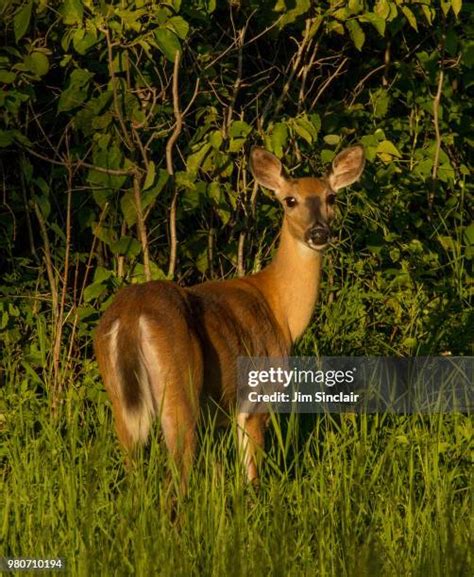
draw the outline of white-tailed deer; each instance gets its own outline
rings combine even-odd
[[[305,330],[310,320],[318,295],[323,250],[330,240],[330,229],[336,192],[358,180],[364,168],[364,153],[361,145],[346,149],[337,155],[327,176],[320,178],[309,177],[296,179],[287,177],[281,163],[275,156],[261,148],[253,148],[250,159],[251,170],[258,183],[274,192],[284,209],[284,214],[279,247],[271,264],[257,274],[231,280],[213,281],[186,288],[167,281],[153,281],[124,288],[103,316],[96,333],[95,350],[101,374],[112,402],[117,432],[122,445],[128,450],[146,441],[153,421],[159,418],[167,447],[185,486],[193,458],[200,403],[207,396],[226,411],[232,411],[236,404],[237,384],[237,357],[242,356],[287,357],[293,343]],[[239,438],[248,480],[256,480],[259,449],[263,446],[267,414],[238,414]]]

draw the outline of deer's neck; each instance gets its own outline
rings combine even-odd
[[[274,313],[277,320],[285,333],[290,338],[292,343],[303,333],[310,321],[318,296],[320,280],[322,257],[320,252],[312,250],[293,237],[290,232],[285,218],[283,224],[279,247],[276,255],[271,264],[256,276],[261,278],[260,288],[264,293]]]

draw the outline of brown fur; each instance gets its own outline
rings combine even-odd
[[[304,331],[310,320],[318,295],[322,253],[308,244],[308,234],[316,224],[328,227],[333,215],[333,209],[326,200],[336,182],[338,189],[357,180],[363,168],[363,150],[359,147],[345,150],[336,159],[328,179],[305,178],[291,179],[285,177],[282,165],[273,155],[261,149],[252,151],[252,171],[260,183],[273,190],[284,206],[288,196],[296,198],[297,206],[285,209],[279,248],[273,262],[261,272],[245,278],[205,283],[188,288],[182,288],[172,282],[154,281],[127,287],[121,291],[104,315],[97,329],[95,347],[99,367],[112,402],[118,436],[123,446],[129,451],[146,439],[153,420],[159,418],[170,453],[182,477],[183,489],[191,466],[195,445],[195,430],[201,404],[204,399],[210,399],[225,411],[232,411],[236,401],[236,365],[238,356],[263,356],[284,357],[289,355],[292,344]],[[258,453],[263,444],[267,415],[241,415],[238,419],[241,446],[249,480],[257,479]],[[333,173],[341,165],[341,172]]]

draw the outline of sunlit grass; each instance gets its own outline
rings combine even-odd
[[[257,493],[245,485],[235,454],[235,431],[216,432],[203,425],[200,430],[200,445],[187,496],[177,503],[174,520],[166,493],[166,456],[157,433],[131,473],[126,473],[116,441],[109,408],[98,383],[90,375],[67,392],[59,418],[52,420],[46,398],[17,389],[14,371],[3,388],[2,474],[1,519],[3,556],[65,557],[70,575],[128,575],[193,576],[252,575],[421,576],[439,577],[468,575],[470,566],[469,529],[470,508],[468,451],[471,437],[471,418],[461,414],[401,417],[384,415],[304,416],[276,419],[269,432],[261,486]]]

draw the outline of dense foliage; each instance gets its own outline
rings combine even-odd
[[[33,556],[65,555],[73,575],[249,575],[467,575],[472,557],[470,546],[469,452],[473,427],[469,415],[319,417],[274,427],[259,497],[249,496],[233,454],[235,430],[219,438],[205,428],[188,499],[175,526],[166,514],[165,457],[155,438],[135,472],[125,475],[90,344],[97,318],[123,284],[167,277],[183,284],[250,273],[266,265],[276,245],[281,212],[274,199],[255,185],[246,166],[251,145],[263,145],[280,157],[296,176],[323,172],[339,150],[357,141],[364,144],[368,161],[362,182],[339,196],[335,243],[326,253],[320,302],[313,323],[298,346],[298,353],[340,355],[469,354],[472,341],[472,266],[474,239],[470,154],[472,142],[473,6],[458,0],[361,0],[312,2],[308,0],[110,0],[3,0],[0,4],[0,424],[2,554]]]
[[[2,292],[0,326],[7,347],[25,347],[25,335],[38,330],[44,339],[42,350],[32,341],[25,361],[35,374],[51,353],[57,372],[63,352],[69,360],[78,354],[78,336],[89,336],[99,309],[121,283],[168,277],[187,283],[257,270],[270,256],[281,215],[275,201],[258,192],[246,169],[250,144],[264,144],[299,175],[322,171],[341,147],[357,140],[365,144],[368,161],[364,183],[340,198],[339,241],[328,255],[317,334],[322,353],[466,353],[468,345],[468,275],[474,232],[468,216],[468,150],[472,99],[468,94],[473,67],[472,8],[453,2],[351,1],[347,3],[276,2],[155,1],[105,2],[10,0],[3,4],[0,82],[2,201],[0,213]]]

